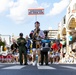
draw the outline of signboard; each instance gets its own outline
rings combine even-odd
[[[44,9],[28,9],[28,15],[44,15]]]

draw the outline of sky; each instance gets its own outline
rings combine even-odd
[[[28,13],[28,9],[31,8],[44,8],[44,15],[38,15],[37,17],[37,21],[41,22],[40,23],[40,26],[41,30],[48,30],[50,28],[54,29],[58,29],[58,25],[59,23],[65,15],[66,13],[66,9],[69,3],[69,0],[0,0],[0,34],[5,35],[12,35],[12,34],[16,36],[18,36],[21,31],[24,35],[25,36],[30,34],[28,33],[32,32],[30,31],[34,29],[34,24],[36,20],[36,17],[34,16],[29,16]]]

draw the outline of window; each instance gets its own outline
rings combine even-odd
[[[76,2],[73,7],[73,10],[76,10]]]
[[[66,22],[66,16],[64,16],[63,20],[63,24],[67,23]]]
[[[76,11],[76,2],[73,6],[73,8],[72,12],[75,13]]]
[[[68,15],[70,12],[70,6],[68,9]]]

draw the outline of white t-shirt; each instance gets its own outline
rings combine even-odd
[[[39,35],[41,38],[45,38],[45,35],[43,31],[41,30],[40,29]]]

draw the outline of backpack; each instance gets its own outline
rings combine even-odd
[[[40,41],[42,42],[41,43],[42,49],[41,50],[45,52],[49,51],[50,50],[51,42],[49,39],[44,39]]]

